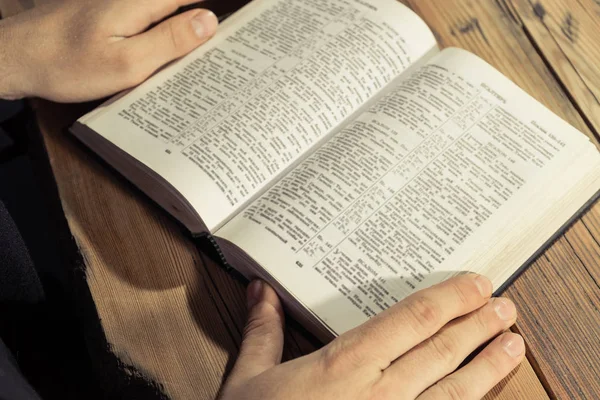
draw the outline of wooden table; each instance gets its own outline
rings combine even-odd
[[[71,259],[77,267],[74,276],[85,276],[103,329],[89,320],[90,330],[110,344],[110,349],[129,369],[121,387],[115,386],[115,393],[139,382],[138,372],[160,384],[159,389],[173,399],[206,399],[214,397],[236,356],[245,320],[244,287],[196,250],[189,239],[167,215],[62,130],[87,108],[38,103],[38,118],[51,169],[56,181],[58,199],[76,246],[67,240],[66,245],[78,251]],[[598,143],[600,126],[600,0],[405,0],[432,27],[441,45],[463,47],[482,57],[551,109]],[[506,294],[516,302],[520,315],[515,330],[524,335],[528,348],[528,359],[489,395],[497,399],[600,398],[600,206],[596,205],[576,223],[510,287]],[[319,344],[297,327],[288,324],[285,357],[290,358],[312,351]],[[77,292],[85,298],[87,288]]]

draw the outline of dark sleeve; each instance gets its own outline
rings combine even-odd
[[[34,301],[39,298],[39,282],[26,249],[20,238],[18,231],[3,205],[0,201],[0,304],[9,301]],[[12,355],[0,338],[0,400],[40,400],[40,398],[22,376]],[[0,315],[0,323],[2,323],[2,315]]]
[[[20,238],[18,230],[4,206],[0,200],[0,303],[25,301],[26,302],[33,302],[41,298],[41,286],[26,248]],[[0,338],[0,400],[40,400],[40,398],[21,374],[14,358]],[[0,152],[11,144],[9,138],[0,132],[0,146]],[[0,315],[0,323],[2,323],[2,315]]]
[[[43,291],[41,283],[34,267],[27,248],[22,240],[18,229],[1,200],[0,201],[0,304],[9,303],[34,303],[40,301],[43,297]]]
[[[21,374],[14,359],[2,341],[0,339],[0,400],[41,400],[37,393],[34,391]]]

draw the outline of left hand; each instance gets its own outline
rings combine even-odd
[[[199,2],[194,0],[44,0],[41,5],[0,21],[0,98],[13,99],[28,97],[40,97],[61,102],[80,102],[104,97],[139,84],[165,64],[185,55],[205,42],[215,33],[218,22],[216,16],[210,11],[196,9],[171,17],[148,30],[151,25],[169,16],[180,7]],[[8,13],[20,11],[14,8]]]

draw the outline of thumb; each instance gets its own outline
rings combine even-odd
[[[131,72],[136,75],[131,78],[139,83],[144,80],[161,67],[166,64],[189,53],[208,40],[215,34],[218,24],[218,19],[211,11],[202,9],[189,11],[172,17],[164,21],[147,31],[138,35],[127,38],[122,42],[125,46],[124,51],[130,55],[126,58],[133,58],[135,67]]]
[[[228,385],[235,386],[243,383],[280,363],[282,355],[284,335],[283,330],[283,312],[281,304],[274,290],[264,282],[256,280],[249,285],[247,292],[249,315],[239,355],[228,381]]]

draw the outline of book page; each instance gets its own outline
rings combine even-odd
[[[176,188],[201,215],[209,229],[214,229],[236,212],[250,199],[339,127],[351,119],[360,109],[406,69],[436,47],[432,33],[414,13],[394,0],[255,0],[225,22],[211,41],[127,95],[81,120],[91,128],[159,174]]]
[[[358,325],[416,290],[467,270],[483,273],[486,265],[475,265],[469,261],[509,247],[500,237],[517,243],[526,240],[513,229],[518,223],[523,232],[542,217],[542,212],[568,192],[593,166],[598,167],[598,154],[587,138],[549,111],[480,59],[460,49],[447,49],[403,81],[388,95],[337,135],[216,233],[242,248],[334,331],[339,334]],[[502,275],[506,271],[486,271],[487,275]],[[504,265],[513,271],[522,265]],[[502,283],[491,276],[497,289]]]

